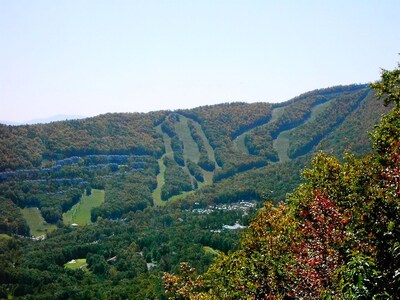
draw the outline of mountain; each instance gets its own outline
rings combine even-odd
[[[12,126],[0,125],[0,234],[0,258],[4,260],[0,279],[0,297],[25,295],[59,298],[67,297],[79,299],[112,298],[162,298],[160,271],[177,272],[181,261],[188,261],[199,270],[206,269],[218,251],[226,253],[237,248],[238,232],[223,228],[241,228],[241,226],[222,227],[235,224],[247,225],[256,206],[264,199],[279,202],[300,183],[300,171],[310,164],[311,157],[320,150],[342,157],[348,150],[361,157],[371,152],[369,133],[379,121],[381,115],[389,110],[376,99],[375,94],[368,85],[349,85],[311,91],[283,103],[227,103],[182,110],[141,113],[111,113],[89,118],[53,122],[46,124]],[[10,236],[28,236],[29,232],[37,238],[43,234],[47,238],[37,243],[30,240]],[[71,271],[66,263],[73,260],[83,262],[79,271]],[[61,295],[54,297],[55,286]],[[14,253],[16,259],[2,254]]]
[[[378,121],[385,108],[375,99],[374,92],[366,85],[351,85],[311,91],[286,102],[277,104],[261,103],[227,103],[184,110],[143,113],[107,114],[91,118],[79,119],[32,125],[14,126],[0,125],[0,175],[5,185],[10,180],[48,180],[56,178],[82,178],[91,186],[105,187],[123,174],[134,174],[146,181],[146,196],[141,198],[142,206],[155,205],[164,205],[166,201],[173,197],[182,199],[196,195],[201,200],[229,202],[233,199],[260,198],[265,190],[271,191],[268,196],[280,201],[298,183],[300,171],[315,151],[322,150],[341,156],[348,150],[360,156],[367,154],[370,149],[368,133]],[[113,216],[106,201],[94,216]],[[115,216],[123,214],[135,206],[128,205],[115,210]]]

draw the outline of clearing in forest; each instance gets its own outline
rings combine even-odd
[[[81,226],[91,224],[91,209],[100,206],[104,201],[104,190],[100,190],[92,189],[91,195],[87,196],[88,195],[83,195],[82,199],[70,209],[70,210],[63,214],[63,224],[68,225],[76,224]]]
[[[87,263],[85,258],[82,258],[78,259],[74,259],[64,264],[64,267],[69,269],[74,270],[80,269],[84,271],[88,271],[87,267]]]
[[[175,125],[175,131],[179,138],[183,144],[183,157],[185,161],[189,159],[194,162],[198,163],[200,156],[199,148],[192,136],[188,124],[188,118],[182,115],[179,115],[179,120]],[[161,200],[161,190],[165,182],[165,173],[166,167],[164,164],[163,160],[166,156],[174,160],[174,152],[171,146],[171,138],[161,130],[161,124],[155,127],[156,132],[162,135],[165,148],[165,153],[158,161],[160,171],[157,177],[157,186],[153,193],[153,197],[154,205],[159,206],[163,206],[168,202]],[[214,151],[204,133],[200,125],[194,121],[193,123],[196,128],[198,133],[203,141],[209,159],[215,163],[215,156]],[[213,172],[202,170],[205,181],[203,182],[197,182],[198,186],[200,187],[207,184],[211,184],[213,179]],[[172,197],[167,201],[172,201],[177,200],[185,196],[193,191],[189,191]],[[189,173],[186,164],[183,168]],[[194,176],[191,180],[195,180]]]
[[[183,143],[184,147],[183,149],[184,155],[185,160],[189,159],[196,163],[199,161],[200,155],[199,149],[196,142],[194,141],[192,137],[187,123],[188,119],[185,117],[181,115],[179,115],[179,117],[180,121],[176,123],[175,129],[177,134]]]
[[[290,143],[290,139],[289,138],[290,132],[295,130],[300,126],[306,124],[306,123],[314,121],[317,115],[324,111],[328,106],[331,102],[333,100],[330,100],[326,102],[315,106],[311,109],[311,112],[310,117],[306,119],[300,124],[296,127],[288,130],[281,131],[277,137],[273,142],[273,146],[279,157],[279,162],[286,162],[291,160],[291,158],[289,158],[288,153]]]
[[[163,161],[165,154],[158,160],[158,162],[160,171],[157,175],[156,180],[157,178],[157,186],[155,190],[153,192],[153,201],[155,206],[163,206],[167,203],[166,202],[161,200],[161,189],[165,182],[165,176],[164,178],[166,168]]]
[[[29,226],[31,235],[37,237],[44,235],[55,230],[58,227],[54,224],[50,224],[45,221],[41,214],[40,210],[36,207],[26,207],[22,209],[21,210],[24,218]]]

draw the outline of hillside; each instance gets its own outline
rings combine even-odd
[[[73,194],[72,189],[81,189],[87,186],[106,189],[106,200],[102,207],[95,209],[92,217],[117,217],[131,210],[141,209],[149,205],[164,205],[166,200],[190,196],[189,191],[228,202],[232,199],[261,198],[261,191],[269,190],[274,199],[279,200],[298,183],[300,169],[306,164],[307,156],[320,149],[342,156],[345,151],[351,151],[359,155],[367,154],[369,147],[368,132],[378,120],[383,110],[367,85],[353,85],[336,87],[309,92],[286,102],[272,105],[267,103],[228,103],[172,112],[164,111],[145,114],[108,114],[92,118],[26,126],[0,126],[0,161],[1,195],[13,201],[17,206],[34,205],[40,208],[46,220],[53,223],[61,220],[61,215],[75,204],[77,200],[69,199],[57,200],[57,193]],[[115,180],[122,182],[123,188],[140,185],[127,200],[126,193],[114,200]],[[261,182],[250,178],[262,178],[256,174],[270,174]],[[238,175],[245,188],[233,183]],[[228,195],[222,186],[230,186]],[[43,196],[51,191],[54,196]]]
[[[14,273],[12,261],[0,274],[0,296],[51,293],[52,286],[57,286],[61,293],[74,293],[75,298],[90,299],[99,298],[99,294],[89,294],[94,287],[102,295],[117,299],[119,289],[123,295],[137,295],[137,299],[163,295],[160,271],[178,271],[180,261],[188,261],[199,270],[205,270],[217,253],[235,250],[240,232],[220,228],[236,228],[234,224],[246,225],[262,199],[280,201],[300,183],[300,171],[310,163],[311,158],[319,149],[342,157],[347,150],[360,157],[372,152],[368,134],[388,108],[383,107],[368,85],[351,85],[311,91],[286,102],[277,104],[261,103],[227,103],[184,110],[151,112],[146,114],[132,113],[102,115],[91,118],[32,125],[16,126],[0,125],[0,201],[3,208],[0,212],[0,234],[0,247],[6,252],[24,251],[15,263],[22,273]],[[73,271],[63,266],[71,260],[85,261],[85,271]],[[29,277],[30,286],[37,286],[33,291],[21,285],[23,276]],[[45,272],[55,272],[60,279],[56,284]],[[30,239],[16,237],[34,235],[34,240],[45,239],[36,244]],[[74,219],[85,221],[75,225]],[[3,257],[7,263],[13,258]],[[91,197],[92,192],[102,197]],[[75,288],[84,285],[82,291]],[[64,286],[75,290],[66,290]]]
[[[179,272],[162,274],[168,299],[341,299],[399,299],[400,295],[400,111],[400,65],[393,71],[382,70],[382,80],[371,85],[376,91],[379,100],[393,108],[383,116],[371,133],[373,153],[360,158],[347,153],[342,161],[321,151],[315,154],[309,167],[302,171],[302,181],[291,194],[287,194],[286,201],[275,205],[271,202],[266,202],[241,237],[239,249],[218,255],[206,272],[198,271],[187,261],[180,263]],[[310,118],[285,132],[286,145],[297,144],[291,149],[299,149],[311,141],[320,139],[323,132],[329,131],[336,137],[347,131],[342,127],[354,125],[354,118],[349,118],[348,122],[341,124],[338,111],[351,111],[348,104],[342,106],[340,100],[348,97],[339,96],[336,109],[330,108],[329,100],[322,102],[310,109]],[[316,134],[294,141],[293,137],[311,126]],[[352,96],[352,105],[359,106],[365,103],[362,99]],[[292,156],[296,151],[285,154],[285,160]],[[323,125],[316,127],[318,120],[325,120]],[[325,124],[336,124],[338,129],[330,127]],[[368,99],[368,95],[364,93],[364,99]]]

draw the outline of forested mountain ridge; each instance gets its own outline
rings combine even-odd
[[[381,81],[371,84],[379,100],[393,108],[383,116],[371,133],[373,154],[358,158],[348,152],[342,160],[321,151],[314,155],[311,165],[302,171],[303,181],[293,192],[287,195],[286,202],[275,205],[270,202],[265,203],[242,236],[239,249],[218,256],[206,272],[198,272],[187,262],[181,263],[179,272],[173,274],[166,272],[163,277],[164,283],[169,299],[307,299],[399,299],[400,294],[400,109],[400,63],[394,71],[382,70]]]
[[[3,256],[5,265],[0,275],[0,295],[25,295],[50,294],[53,286],[60,288],[60,299],[72,292],[75,299],[122,298],[165,297],[161,287],[161,271],[178,271],[179,262],[188,261],[199,270],[205,270],[218,251],[227,252],[237,247],[238,232],[221,231],[222,225],[240,223],[247,226],[250,213],[261,199],[281,200],[300,183],[300,170],[309,164],[312,155],[319,149],[342,156],[345,151],[352,151],[361,156],[371,152],[368,133],[387,109],[377,100],[373,91],[366,85],[352,85],[312,91],[280,104],[258,103],[227,103],[184,110],[154,112],[145,114],[134,113],[108,114],[91,118],[25,126],[12,126],[0,125],[0,231],[0,247],[5,251]],[[86,261],[88,272],[66,270],[63,265],[74,258]],[[28,240],[8,237],[17,235],[29,236],[29,230],[48,238],[35,245]],[[83,227],[79,218],[85,213],[94,225]],[[83,194],[93,203],[86,209],[81,198]],[[57,283],[47,277],[49,273],[61,275]],[[104,198],[96,199],[91,195],[94,189]],[[18,251],[22,252],[9,258],[5,253]],[[232,204],[243,200],[254,201],[249,204]],[[82,291],[75,290],[79,285],[86,285]],[[97,293],[89,292],[94,286],[98,289]],[[71,216],[73,221],[66,221],[66,215]],[[28,277],[30,284],[22,284]]]
[[[98,216],[115,218],[131,210],[142,209],[150,205],[164,205],[167,200],[178,195],[182,198],[203,195],[220,202],[228,202],[232,199],[260,199],[265,190],[271,191],[268,196],[281,200],[298,182],[300,169],[306,164],[307,156],[317,149],[323,149],[341,155],[346,151],[355,151],[361,155],[365,154],[369,148],[368,132],[384,110],[376,104],[374,94],[367,85],[351,85],[318,90],[306,93],[286,102],[277,104],[259,103],[227,103],[184,110],[143,113],[110,114],[84,119],[25,126],[10,126],[0,125],[0,162],[1,196],[13,201],[19,207],[38,206],[47,221],[53,223],[61,220],[61,215],[75,204],[79,198],[72,192],[87,187],[106,189],[106,200],[100,207],[93,210],[91,219],[95,220]],[[124,182],[118,193],[114,192],[117,182]],[[133,185],[130,193],[122,191],[129,185]],[[238,175],[243,184],[234,183]],[[259,173],[271,174],[266,177],[258,177]]]
[[[273,110],[284,107],[284,111],[280,114],[279,119],[268,125],[264,131],[270,132],[272,139],[276,139],[280,132],[297,126],[310,117],[313,107],[334,100],[339,101],[338,97],[356,97],[361,103],[362,97],[356,93],[367,93],[371,90],[365,85],[353,85],[355,86],[338,87],[310,92],[283,103],[276,104],[260,103],[249,104],[243,103],[230,103],[201,107],[189,110],[179,110],[175,112],[162,111],[143,114],[132,113],[108,114],[86,119],[55,122],[48,124],[13,126],[0,125],[1,156],[0,170],[4,171],[25,168],[39,167],[47,160],[92,154],[147,154],[159,157],[164,151],[160,135],[156,132],[155,127],[166,119],[167,114],[182,114],[192,119],[201,125],[211,145],[218,153],[232,146],[231,141],[241,134],[245,134],[250,129],[264,125],[271,119]],[[343,99],[351,107],[349,111],[338,112],[341,118],[345,120],[346,114],[357,109],[356,103],[351,103],[352,99]],[[246,147],[252,147],[251,143],[247,142]],[[216,158],[223,164],[223,158]],[[258,138],[255,132],[250,135]]]

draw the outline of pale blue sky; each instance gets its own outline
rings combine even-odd
[[[258,102],[282,102],[309,90],[342,84],[367,83],[379,79],[380,67],[392,69],[400,59],[400,1],[270,1],[234,0],[164,1],[36,0],[0,0],[0,120],[23,121],[60,114],[91,116],[108,112],[144,112],[163,109],[189,108],[203,105],[235,101]]]

